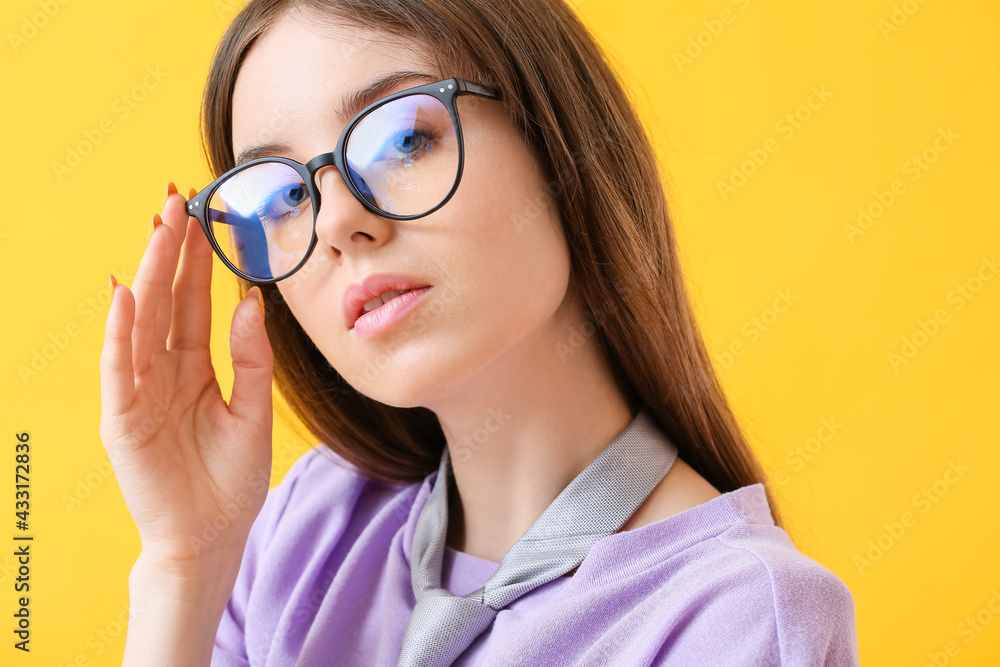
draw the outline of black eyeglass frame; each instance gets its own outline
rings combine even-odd
[[[187,212],[198,220],[215,253],[229,269],[245,280],[255,284],[271,284],[289,277],[306,264],[317,243],[316,222],[321,202],[314,178],[316,171],[327,166],[334,166],[355,198],[368,210],[382,217],[394,220],[409,220],[421,218],[441,208],[451,199],[459,186],[464,168],[464,140],[457,107],[457,97],[463,93],[495,100],[500,100],[499,92],[493,88],[460,78],[450,78],[396,92],[376,101],[356,114],[341,134],[333,151],[318,155],[304,164],[289,158],[269,156],[251,160],[228,171],[200,191],[187,202]],[[370,113],[394,100],[413,95],[429,95],[441,101],[449,113],[455,129],[458,145],[458,165],[455,180],[447,195],[434,207],[420,214],[400,215],[387,212],[374,205],[362,194],[348,173],[345,151],[347,142],[354,128]],[[303,257],[295,267],[277,278],[261,279],[246,274],[229,260],[212,232],[205,213],[208,204],[220,185],[240,171],[259,164],[273,162],[282,163],[291,167],[302,177],[313,205],[313,223],[310,244]]]

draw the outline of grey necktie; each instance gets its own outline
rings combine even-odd
[[[576,568],[597,540],[617,532],[671,468],[678,452],[643,406],[630,424],[581,473],[568,484],[547,509],[503,557],[498,569],[481,588],[460,598],[441,588],[442,557],[447,533],[450,460],[447,446],[444,450],[434,486],[417,519],[411,553],[411,575],[416,604],[405,633],[397,667],[448,667],[493,621],[499,611],[527,592]]]

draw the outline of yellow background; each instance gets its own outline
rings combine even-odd
[[[620,66],[657,143],[696,311],[737,414],[773,479],[795,544],[846,581],[855,598],[862,665],[895,665],[994,665],[1000,662],[1000,553],[997,444],[1000,284],[983,262],[1000,252],[996,207],[1000,108],[1000,6],[988,0],[953,1],[579,0],[574,3]],[[5,277],[0,374],[0,433],[3,439],[0,540],[0,664],[120,665],[128,573],[140,545],[99,438],[99,358],[107,309],[108,273],[130,285],[168,179],[184,192],[209,182],[196,135],[198,103],[213,47],[240,3],[216,1],[160,3],[69,0],[7,0],[0,11],[2,116],[0,263]],[[13,649],[14,433],[32,433],[31,655]],[[234,279],[215,261],[213,354],[225,392],[231,384],[227,330],[237,296]],[[278,422],[272,486],[312,442]],[[67,174],[54,168],[88,133],[101,141]],[[879,195],[888,205],[864,228],[856,227],[859,206],[878,212]],[[35,353],[49,352],[37,376],[21,377]],[[122,106],[121,96],[144,97],[131,108]],[[719,182],[740,183],[723,196]],[[979,630],[962,624],[979,613]],[[925,170],[911,160],[926,153]]]

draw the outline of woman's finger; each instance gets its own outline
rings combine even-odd
[[[197,220],[192,217],[187,217],[186,233],[181,251],[180,264],[173,288],[173,314],[170,334],[169,349],[209,348],[211,317],[211,284],[213,251]]]
[[[132,349],[132,329],[135,312],[135,302],[132,292],[124,285],[116,285],[112,293],[112,299],[106,324],[104,343],[100,359],[102,422],[114,419],[128,412],[131,406],[135,390]]]
[[[133,366],[136,375],[142,375],[148,367],[157,343],[156,321],[161,302],[169,297],[175,266],[170,260],[174,243],[172,231],[162,223],[155,226],[147,248],[140,262],[132,289],[135,299],[136,309],[135,320],[132,330]]]
[[[259,286],[254,286],[237,306],[234,313],[230,339],[230,346],[234,372],[234,383],[229,407],[231,414],[258,424],[270,424],[273,369],[273,354],[268,339],[264,323],[263,302]]]
[[[165,349],[171,326],[173,309],[172,302],[172,287],[178,259],[184,237],[187,220],[186,201],[178,192],[173,182],[169,182],[167,187],[162,215],[160,219],[164,226],[170,229],[174,242],[170,258],[171,269],[171,280],[167,285],[159,303],[156,318],[156,326],[154,340],[154,349]]]

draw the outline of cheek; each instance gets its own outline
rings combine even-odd
[[[278,283],[281,294],[290,311],[304,331],[332,363],[333,359],[329,358],[325,342],[332,338],[331,334],[342,324],[337,318],[339,313],[339,305],[334,303],[332,297],[325,296],[320,286],[310,281],[307,275],[301,272]]]
[[[539,309],[551,311],[562,302],[568,284],[570,267],[569,253],[558,212],[558,190],[544,180],[535,162],[526,151],[512,150],[501,158],[482,165],[476,163],[463,175],[460,223],[469,225],[476,247],[474,259],[468,263],[468,274],[477,276],[485,282],[480,287],[492,296],[498,308],[516,319],[520,313],[537,318]]]
[[[569,255],[558,214],[558,202],[527,153],[514,149],[493,160],[469,159],[460,188],[451,201],[432,218],[401,225],[401,233],[393,239],[399,248],[384,247],[386,257],[400,260],[400,266],[437,278],[435,302],[410,321],[406,330],[378,341],[359,342],[343,329],[338,303],[334,303],[328,277],[312,280],[306,273],[285,279],[278,286],[294,316],[327,359],[354,387],[378,400],[396,400],[399,386],[410,384],[417,368],[423,384],[444,386],[459,379],[538,330],[555,323],[554,315],[565,299],[570,270]]]

